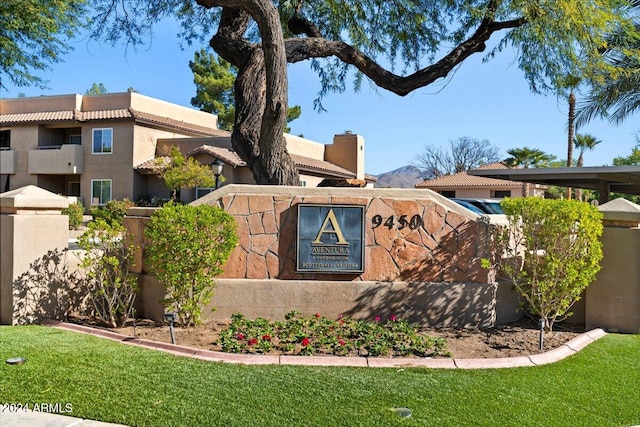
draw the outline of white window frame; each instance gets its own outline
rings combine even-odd
[[[93,129],[92,130],[92,154],[101,155],[109,155],[113,153],[113,128],[95,128]],[[110,151],[104,151],[105,147],[104,146],[104,141],[101,145],[102,150],[100,151],[96,151],[95,142],[95,138],[97,130],[98,131],[109,131],[111,135],[110,147]]]
[[[101,206],[106,204],[108,201],[112,200],[113,185],[111,179],[92,179],[91,182],[91,205],[97,205]],[[96,183],[97,182],[108,182],[109,184],[109,193],[108,200],[102,201],[101,203],[100,198],[101,197],[96,197],[94,194],[94,183]],[[97,203],[93,202],[97,199]]]

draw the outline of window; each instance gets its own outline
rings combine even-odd
[[[113,130],[110,128],[106,128],[102,129],[93,129],[93,154],[112,154],[113,134]]]
[[[511,197],[511,191],[500,191],[496,190],[494,193],[494,198],[500,198]]]
[[[91,205],[103,205],[111,200],[112,184],[112,180],[108,179],[103,180],[92,180],[91,201]]]
[[[10,149],[10,130],[3,130],[5,131],[0,131],[0,149]]]
[[[446,191],[441,191],[441,194],[445,197],[450,198],[454,198],[456,197],[456,193],[455,191],[445,190]]]
[[[69,144],[74,145],[82,145],[82,142],[81,135],[70,135],[69,138]]]

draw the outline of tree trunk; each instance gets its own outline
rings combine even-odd
[[[569,104],[568,119],[568,144],[567,167],[572,167],[572,161],[574,142],[574,131],[575,109],[576,98],[574,93],[572,89],[568,99]],[[572,188],[568,187],[567,190],[567,199],[571,199]]]
[[[208,6],[232,6],[223,8],[218,33],[213,37],[210,44],[224,59],[238,67],[238,75],[235,83],[236,113],[234,129],[231,139],[233,148],[246,163],[252,172],[257,184],[299,185],[299,178],[297,170],[286,149],[286,141],[283,135],[286,121],[288,85],[287,80],[287,62],[283,36],[278,13],[271,1],[212,1]],[[262,38],[262,45],[250,45],[242,38],[248,26],[249,14],[257,22]]]

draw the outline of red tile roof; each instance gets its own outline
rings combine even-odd
[[[303,171],[309,173],[316,173],[332,177],[345,178],[355,178],[355,173],[329,162],[319,160],[297,155],[291,154],[291,157],[299,171]],[[234,167],[241,167],[247,165],[235,152],[228,148],[209,145],[203,145],[186,154],[188,158],[200,153],[205,153],[217,158]],[[169,157],[165,156],[160,156],[146,161],[134,167],[137,172],[143,174],[151,174],[163,169],[169,165]]]
[[[167,128],[176,129],[192,133],[209,136],[227,136],[228,132],[219,129],[187,123],[183,121],[142,112],[132,109],[115,109],[113,110],[105,110],[87,111],[71,110],[44,112],[5,114],[0,115],[0,123],[7,125],[12,124],[18,124],[47,123],[65,121],[69,121],[86,122],[96,120],[113,120],[132,119],[139,123],[145,123]]]
[[[512,181],[490,178],[481,177],[468,175],[466,171],[458,173],[444,176],[425,181],[416,185],[416,188],[427,188],[431,189],[438,188],[467,188],[490,187],[508,187],[521,186],[523,182]],[[498,162],[477,167],[477,169],[510,169],[505,164]]]

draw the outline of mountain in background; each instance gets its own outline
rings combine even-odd
[[[395,170],[377,175],[378,180],[375,184],[375,188],[414,188],[416,184],[420,183],[426,178],[418,168],[414,166],[404,166]]]

